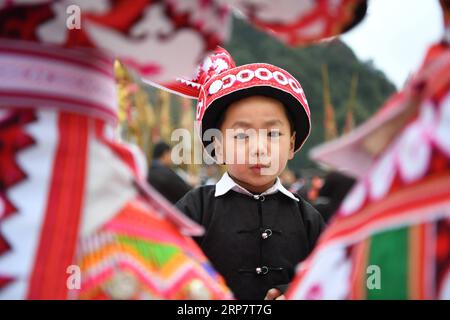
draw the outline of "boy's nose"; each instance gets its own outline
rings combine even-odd
[[[253,140],[250,146],[250,155],[254,157],[262,157],[267,155],[268,153],[268,140],[266,135],[257,135]]]

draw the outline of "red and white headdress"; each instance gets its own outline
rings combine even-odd
[[[299,82],[291,75],[286,71],[280,68],[269,64],[261,63],[254,63],[233,68],[213,77],[206,83],[202,86],[197,107],[197,121],[201,122],[201,131],[202,135],[207,130],[211,128],[215,128],[219,117],[227,106],[234,102],[247,97],[257,95],[265,96],[273,98],[283,103],[293,121],[296,134],[295,151],[299,150],[309,135],[311,126],[310,121],[310,110],[303,90]]]

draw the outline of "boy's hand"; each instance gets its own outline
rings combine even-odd
[[[265,300],[285,300],[285,297],[279,289],[273,288],[269,290],[268,291],[264,299]]]

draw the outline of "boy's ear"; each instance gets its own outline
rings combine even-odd
[[[290,144],[289,155],[288,159],[290,160],[293,159],[294,155],[295,145],[296,137],[296,133],[295,130],[290,138]]]
[[[224,164],[223,148],[223,144],[221,140],[221,139],[214,137],[214,151],[216,162],[219,164]]]

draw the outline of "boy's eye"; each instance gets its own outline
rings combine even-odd
[[[276,138],[280,136],[281,135],[280,131],[276,130],[272,130],[274,131],[269,131],[268,134],[268,136],[272,138]]]
[[[248,137],[248,135],[244,133],[237,133],[234,137],[235,139],[244,140],[242,139],[247,139]]]

